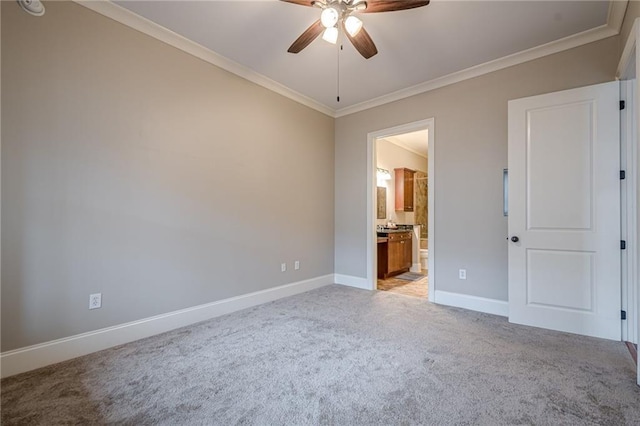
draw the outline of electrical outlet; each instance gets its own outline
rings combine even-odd
[[[466,269],[459,269],[459,279],[464,280],[466,280],[467,276],[466,275]]]
[[[301,269],[300,268],[300,261],[295,261],[294,265],[294,269],[297,270]]]
[[[89,309],[94,309],[101,308],[101,293],[97,293],[95,294],[91,294],[89,298]]]
[[[286,263],[282,263],[281,266],[281,272],[286,272],[287,268],[287,267]]]

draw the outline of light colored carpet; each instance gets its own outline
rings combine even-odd
[[[384,292],[371,292],[334,285],[221,317],[186,328],[2,380],[2,424],[146,424],[187,425],[208,424],[305,425],[309,424],[362,425],[532,424],[539,425],[576,424],[640,425],[640,389],[635,384],[635,370],[625,344],[509,324],[504,318],[434,305],[425,301]]]

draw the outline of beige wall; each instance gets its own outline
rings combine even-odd
[[[21,11],[16,2],[2,1],[2,352],[25,346],[327,274],[334,272],[334,120],[70,2],[48,2],[46,16],[37,19]],[[88,295],[97,291],[103,294],[103,309],[88,311]],[[301,260],[302,270],[293,271],[292,261]],[[280,262],[291,265],[287,273],[280,273]]]
[[[336,236],[335,263],[336,273],[358,277],[366,277],[366,207],[367,133],[433,117],[435,121],[435,194],[428,194],[435,197],[435,287],[440,290],[507,301],[507,220],[502,213],[502,169],[507,167],[507,100],[613,80],[620,53],[618,36],[559,53],[365,111],[336,119],[336,193],[335,210]],[[458,280],[458,268],[467,268],[467,281]]]
[[[626,12],[620,34],[620,46],[621,52],[624,47],[634,22],[636,18],[640,17],[640,0],[629,0],[627,7]]]

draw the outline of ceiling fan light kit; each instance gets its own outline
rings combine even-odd
[[[321,34],[323,39],[333,44],[337,42],[339,32],[341,28],[359,53],[367,60],[378,53],[375,44],[363,26],[363,22],[352,13],[374,13],[412,9],[428,5],[430,0],[280,0],[284,2],[323,9],[319,19],[303,32],[301,36],[289,47],[288,52],[293,53],[299,53]]]

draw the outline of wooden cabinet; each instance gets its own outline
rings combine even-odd
[[[412,232],[406,232],[388,233],[387,242],[378,242],[378,278],[386,279],[388,277],[409,271],[412,264]]]
[[[388,238],[378,238],[377,249],[377,274],[378,278],[383,279],[387,277],[388,271]]]
[[[403,260],[402,267],[403,270],[410,270],[413,260],[412,246],[412,242],[411,233],[409,235],[402,243],[403,250],[402,259]]]
[[[404,241],[392,241],[390,240],[388,244],[388,275],[394,273],[403,269],[404,245]]]
[[[414,212],[414,177],[416,172],[413,170],[405,168],[395,168],[395,210],[397,211]]]

